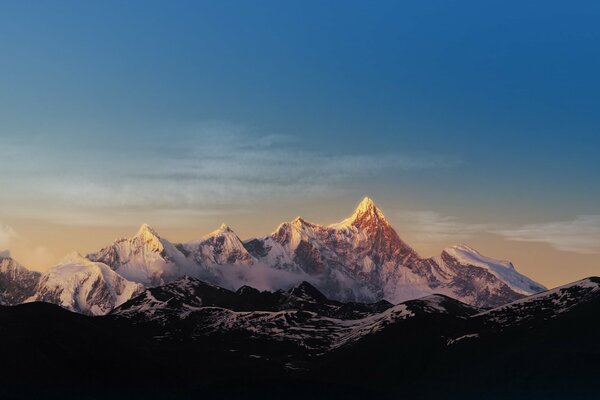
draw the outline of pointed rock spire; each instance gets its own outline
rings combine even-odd
[[[370,197],[365,197],[357,206],[353,214],[348,218],[339,223],[330,226],[334,228],[343,228],[351,226],[363,226],[367,225],[376,226],[382,225],[389,226],[389,224],[381,211]]]
[[[227,233],[231,233],[235,232],[227,225],[228,224],[222,223],[217,229],[211,232],[207,235],[204,237],[209,237],[221,235]]]
[[[141,237],[159,237],[158,233],[149,225],[145,223],[143,224],[142,224],[137,233],[136,236]]]
[[[188,242],[188,244],[195,246],[196,245],[203,244],[204,242],[217,240],[216,239],[225,237],[231,240],[238,241],[241,243],[241,241],[233,229],[229,228],[231,227],[225,223],[222,223],[218,228],[198,238]]]
[[[303,281],[297,286],[289,290],[290,295],[300,298],[304,300],[315,300],[319,302],[323,302],[327,300],[326,296],[322,293],[315,287],[307,281]]]
[[[159,234],[151,226],[147,224],[143,224],[140,228],[138,232],[133,238],[129,239],[130,242],[139,244],[142,243],[146,251],[155,252],[160,252],[164,251],[163,241]]]
[[[308,222],[302,218],[303,217],[298,216],[292,220],[291,223],[292,225],[297,226],[302,226],[306,224]]]
[[[363,198],[363,199],[358,205],[355,210],[355,213],[360,213],[369,212],[373,210],[376,210],[377,208],[374,202],[369,196]]]

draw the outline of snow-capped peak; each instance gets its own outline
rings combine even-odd
[[[138,237],[145,239],[160,239],[160,237],[156,230],[149,225],[147,224],[142,224],[137,233],[135,236]]]
[[[371,198],[365,197],[357,206],[351,216],[338,223],[330,225],[331,228],[338,229],[343,229],[352,226],[356,226],[358,227],[366,225],[389,225],[384,215]]]
[[[252,263],[252,258],[235,232],[227,225],[223,223],[220,227],[199,239],[186,243],[185,247],[195,262],[201,265],[222,265],[227,264]]]
[[[95,315],[103,315],[143,290],[143,286],[129,281],[112,270],[104,263],[92,261],[75,252],[66,256],[55,266],[43,274],[35,293],[28,301],[43,301],[57,304],[72,311]]]
[[[156,231],[145,223],[140,228],[136,235],[127,239],[120,239],[108,246],[95,253],[88,254],[87,258],[96,262],[101,262],[109,266],[119,274],[128,280],[150,286],[166,283],[168,277],[179,277],[185,267],[185,256],[169,241],[160,237]]]
[[[233,231],[227,224],[223,223],[217,228],[217,229],[205,236],[208,237],[220,235],[226,233],[233,233]]]
[[[379,220],[387,222],[384,215],[371,198],[365,197],[359,204],[356,208],[353,215],[354,219],[359,219],[364,216],[373,216],[379,219]]]
[[[355,213],[361,213],[368,212],[368,211],[376,209],[376,206],[374,202],[370,197],[366,196],[361,201],[358,205],[355,211]]]
[[[199,244],[216,237],[224,236],[228,236],[237,237],[234,231],[226,224],[222,223],[218,228],[203,236],[198,239],[187,242],[191,245]]]
[[[322,226],[321,225],[307,221],[303,218],[299,216],[292,220],[290,224],[295,227],[300,228],[319,228]]]
[[[219,228],[219,230],[224,231],[232,231],[230,227],[227,224],[223,223],[222,223]]]
[[[159,252],[164,251],[164,242],[160,235],[157,232],[157,231],[147,224],[143,224],[140,228],[135,236],[130,241],[140,244],[145,247],[152,251]]]
[[[4,251],[0,251],[0,260],[5,259],[11,258],[11,255],[10,250],[2,250]]]

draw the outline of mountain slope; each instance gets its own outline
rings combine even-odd
[[[263,292],[247,287],[240,288],[236,293],[190,278],[184,278],[165,286],[149,289],[114,310],[110,315],[120,320],[124,319],[151,331],[160,332],[163,340],[182,340],[187,337],[196,340],[217,335],[224,340],[228,337],[256,342],[275,343],[293,347],[298,354],[319,354],[350,345],[367,337],[411,318],[439,315],[449,318],[464,319],[478,312],[479,310],[445,296],[435,295],[393,306],[385,301],[372,304],[342,303],[328,299],[313,286],[306,282],[287,291]],[[268,345],[263,357],[274,357]]]
[[[409,398],[456,399],[505,398],[518,399],[541,398],[595,398],[600,387],[597,376],[600,371],[600,323],[597,316],[600,311],[600,278],[591,278],[542,293],[485,312],[442,295],[432,295],[393,306],[387,304],[346,317],[337,314],[341,307],[356,307],[327,299],[314,286],[304,283],[287,291],[261,292],[246,286],[233,292],[190,278],[184,278],[166,286],[148,289],[106,316],[93,318],[69,312],[51,304],[36,303],[0,308],[0,340],[11,345],[0,346],[2,384],[0,390],[1,398],[79,398],[83,397],[114,398],[194,398],[200,394],[214,398],[261,398],[266,391],[287,398],[397,398],[399,393]]]
[[[144,289],[142,285],[128,281],[113,271],[107,265],[97,262],[93,262],[76,253],[65,258],[57,265],[46,272],[41,276],[33,294],[27,302],[42,301],[59,305],[71,311],[93,315],[102,315],[106,314],[116,307],[138,294]]]
[[[503,260],[496,260],[485,256],[464,244],[461,244],[445,249],[443,254],[452,258],[462,265],[472,265],[478,267],[484,268],[516,292],[524,295],[528,295],[547,290],[544,286],[517,272],[514,266],[511,262]]]
[[[247,265],[252,264],[253,258],[248,252],[239,238],[229,226],[222,224],[219,228],[200,239],[195,241],[189,242],[181,246],[188,252],[187,256],[193,258],[195,262],[201,265],[226,265],[243,264]]]
[[[13,305],[20,304],[32,295],[40,279],[41,273],[29,270],[11,258],[9,252],[2,252],[0,255],[0,305]]]
[[[560,315],[589,302],[600,302],[600,278],[595,277],[591,277],[533,295],[479,314],[478,317],[486,320],[487,324],[500,325],[504,328],[508,326],[516,326],[525,325],[531,323],[531,319],[547,320],[559,317]]]
[[[253,311],[269,311],[300,310],[313,312],[325,316],[343,319],[356,319],[391,308],[393,304],[383,301],[374,304],[352,303],[343,303],[327,299],[324,295],[308,282],[304,282],[286,291],[280,290],[273,292],[261,291],[245,285],[235,292],[209,284],[195,278],[185,277],[167,285],[147,289],[137,297],[133,298],[114,310],[111,315],[123,317],[133,317],[144,320],[151,320],[168,321],[187,317],[191,312],[196,311],[203,307],[216,307],[238,312]]]
[[[167,283],[191,272],[190,265],[183,253],[167,240],[160,237],[156,231],[145,223],[140,228],[136,235],[128,239],[124,238],[119,240],[95,253],[86,255],[92,261],[104,263],[126,279],[147,286],[156,286]]]

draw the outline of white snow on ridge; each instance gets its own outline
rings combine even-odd
[[[104,263],[108,265],[120,275],[130,281],[141,283],[145,286],[156,286],[164,284],[185,275],[194,275],[197,268],[188,260],[184,256],[173,244],[159,236],[156,231],[144,223],[135,236],[127,239],[120,239],[96,253],[87,255],[90,260]]]
[[[353,214],[349,217],[337,223],[331,224],[328,227],[332,229],[341,230],[349,228],[353,226],[353,225],[361,215],[372,213],[376,218],[383,222],[387,223],[386,219],[382,212],[377,208],[373,200],[369,197],[365,197],[357,206]]]
[[[474,339],[479,338],[479,334],[477,333],[471,333],[473,334],[468,334],[460,336],[460,337],[449,339],[447,341],[447,346],[450,346],[455,344],[460,341],[462,341],[468,339]]]
[[[562,302],[569,300],[567,293],[569,289],[578,288],[587,290],[587,295],[594,294],[600,291],[600,285],[589,278],[586,278],[566,285],[561,286],[523,298],[515,301],[478,314],[479,315],[491,314],[500,311],[512,308],[520,305],[537,302],[537,301],[549,299],[553,299],[554,304],[557,305]],[[581,301],[581,295],[576,297],[577,302]],[[557,308],[557,312],[561,312],[561,308]]]
[[[593,278],[588,278],[527,297],[476,315],[478,317],[483,317],[494,323],[504,325],[513,325],[526,322],[535,318],[551,319],[557,317],[562,314],[583,303],[596,299],[600,296],[600,283]]]
[[[513,290],[518,293],[526,295],[530,295],[547,289],[546,287],[517,272],[511,262],[504,260],[497,260],[483,255],[477,251],[464,244],[460,244],[445,249],[444,252],[450,255],[462,264],[471,265],[482,268],[487,270],[499,279],[505,283]]]
[[[63,259],[60,263],[43,274],[35,294],[26,301],[45,301],[57,304],[69,310],[94,315],[103,315],[109,312],[143,290],[143,285],[128,281],[112,270],[105,264],[91,261],[76,252]]]

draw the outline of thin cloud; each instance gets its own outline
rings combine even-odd
[[[7,225],[0,223],[0,250],[4,250],[8,249],[11,243],[12,242],[16,239],[17,235],[14,229],[11,227]]]
[[[330,153],[303,149],[297,138],[284,135],[260,135],[230,124],[211,123],[177,134],[169,135],[169,140],[150,136],[140,144],[126,142],[120,147],[110,142],[106,148],[91,146],[75,149],[66,155],[54,147],[38,145],[30,149],[23,144],[3,148],[8,153],[22,155],[20,164],[0,162],[6,172],[0,182],[9,191],[1,202],[6,212],[24,214],[33,217],[56,220],[63,216],[63,223],[72,224],[74,219],[69,214],[85,220],[101,220],[107,216],[125,210],[127,215],[118,219],[124,223],[134,223],[133,218],[138,212],[154,213],[164,210],[190,211],[201,209],[209,213],[216,213],[224,209],[244,208],[251,204],[267,200],[316,196],[322,197],[342,193],[347,184],[400,172],[446,168],[459,164],[460,160],[445,156],[421,154],[416,155],[391,153],[355,154]],[[44,202],[44,208],[39,207],[39,202]],[[0,145],[0,156],[4,153]]]
[[[433,244],[444,243],[450,241],[458,242],[469,238],[478,233],[488,231],[494,228],[495,224],[468,223],[461,221],[456,217],[452,216],[445,216],[433,211],[402,211],[397,214],[402,222],[403,231],[412,235],[414,238],[422,243]]]
[[[548,243],[556,249],[562,251],[566,251],[584,254],[600,254],[600,215],[582,215],[571,221],[562,221],[524,225],[517,228],[496,230],[493,232],[502,236],[509,240],[527,242],[535,242]]]
[[[44,266],[54,257],[47,247],[43,246],[33,246],[16,232],[13,228],[7,225],[0,223],[0,257],[9,257],[18,255],[18,261],[30,268],[34,269],[38,269],[42,266]]]
[[[582,215],[571,221],[563,221],[529,224],[511,227],[505,224],[491,223],[468,223],[451,216],[445,216],[433,211],[400,211],[398,216],[402,222],[403,232],[410,234],[421,243],[434,244],[463,241],[468,239],[479,233],[490,233],[499,235],[508,240],[526,242],[532,242],[547,243],[557,250],[573,252],[583,254],[600,254],[600,215]]]

